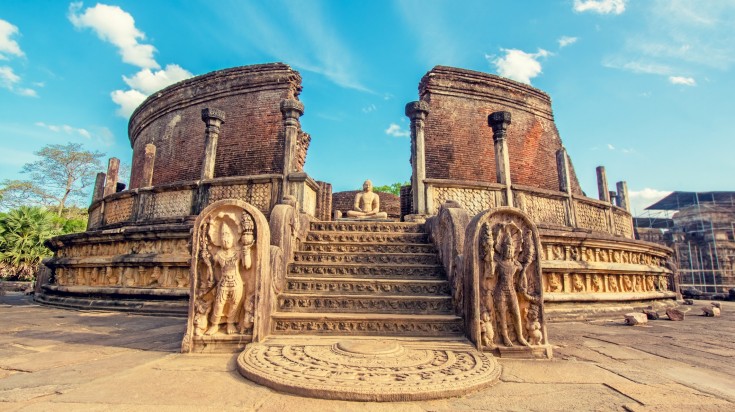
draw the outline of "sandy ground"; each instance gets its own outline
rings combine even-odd
[[[0,410],[23,411],[94,410],[128,410],[185,411],[189,410],[286,411],[594,411],[622,410],[633,411],[735,411],[735,302],[723,302],[723,315],[718,318],[702,317],[699,307],[709,302],[696,301],[684,321],[657,320],[643,326],[624,326],[621,318],[583,322],[550,324],[549,332],[555,358],[550,361],[499,360],[502,370],[501,381],[491,388],[462,397],[430,401],[395,403],[369,403],[319,400],[280,393],[253,383],[240,376],[235,367],[236,354],[184,355],[177,353],[186,322],[181,318],[141,316],[108,312],[85,312],[40,306],[18,293],[0,297]]]

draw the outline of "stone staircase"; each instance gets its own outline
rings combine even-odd
[[[273,333],[277,335],[298,335],[459,337],[463,335],[463,321],[455,313],[452,303],[450,286],[436,252],[421,224],[386,222],[343,222],[312,222],[310,232],[289,266],[284,289],[277,299],[277,311],[273,315]]]

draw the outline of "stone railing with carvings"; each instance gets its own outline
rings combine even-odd
[[[545,300],[551,302],[636,301],[660,298],[675,298],[673,273],[666,265],[672,251],[664,247],[646,242],[622,240],[615,238],[589,238],[582,234],[548,231],[542,235],[543,283]]]
[[[513,206],[519,208],[530,217],[533,222],[541,228],[570,228],[633,239],[634,237],[631,213],[609,203],[581,196],[570,195],[566,193],[513,184],[512,188]],[[433,215],[437,214],[441,205],[448,200],[457,201],[472,217],[485,209],[509,205],[506,199],[505,185],[478,182],[435,179],[425,179],[428,212]]]
[[[219,178],[210,180],[179,183],[161,186],[134,189],[113,194],[92,203],[89,209],[88,229],[93,230],[107,227],[134,224],[143,224],[181,220],[196,214],[206,206],[216,201],[226,199],[238,199],[243,200],[257,207],[264,215],[269,216],[271,209],[277,202],[284,181],[281,174]],[[289,176],[291,190],[299,203],[303,212],[313,216],[316,212],[316,202],[318,186],[311,178],[302,173],[295,177]]]

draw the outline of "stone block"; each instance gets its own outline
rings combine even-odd
[[[655,311],[651,310],[644,310],[643,312],[647,317],[650,320],[658,320],[660,317],[659,313]]]
[[[721,311],[718,307],[712,306],[703,306],[702,308],[703,314],[704,316],[711,317],[718,317],[721,315]]]
[[[671,308],[666,310],[666,313],[670,320],[675,321],[683,321],[685,317],[685,313],[677,309]]]
[[[647,324],[648,318],[645,313],[626,313],[625,316],[625,324],[633,326]]]

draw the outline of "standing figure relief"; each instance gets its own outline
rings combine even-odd
[[[196,313],[194,321],[196,335],[212,335],[220,332],[220,327],[224,322],[226,334],[243,333],[253,327],[254,297],[254,276],[249,272],[253,265],[253,247],[255,243],[254,220],[243,210],[239,217],[234,212],[220,212],[205,219],[199,232],[198,253],[199,286],[195,306]]]
[[[510,347],[517,345],[525,346],[538,345],[543,343],[539,335],[541,327],[539,322],[540,286],[540,277],[536,275],[538,262],[536,247],[531,230],[522,231],[514,222],[493,224],[487,223],[483,225],[480,237],[480,249],[482,260],[480,325],[482,346],[492,350],[499,345]],[[534,271],[532,282],[528,278],[529,267]],[[499,336],[491,336],[495,330]]]

